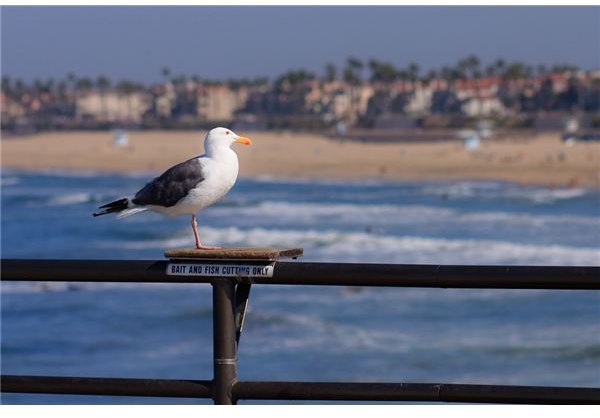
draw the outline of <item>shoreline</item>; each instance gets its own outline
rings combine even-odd
[[[253,179],[268,178],[285,180],[304,179],[334,180],[431,181],[506,181],[519,184],[553,187],[582,187],[600,189],[600,142],[578,142],[570,147],[560,140],[558,133],[547,133],[530,136],[516,136],[499,140],[483,140],[478,150],[466,151],[462,142],[456,139],[433,143],[397,142],[375,143],[334,139],[319,134],[276,132],[239,132],[253,139],[253,146],[234,145],[240,164],[240,177]],[[202,153],[204,132],[188,131],[133,131],[128,133],[128,145],[116,146],[110,131],[60,132],[35,134],[28,137],[1,139],[2,170],[41,171],[55,170],[81,172],[159,174],[170,166]]]

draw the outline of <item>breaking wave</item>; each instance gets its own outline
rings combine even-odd
[[[75,204],[91,202],[98,200],[95,197],[88,193],[73,193],[59,196],[55,196],[47,200],[47,205],[52,206],[59,206]]]
[[[492,264],[575,265],[600,265],[600,250],[595,248],[554,245],[534,245],[492,240],[474,239],[448,239],[413,236],[389,236],[358,232],[345,232],[333,230],[291,230],[258,228],[244,229],[232,227],[228,228],[202,228],[203,239],[208,243],[215,242],[225,246],[302,246],[305,250],[305,258],[322,261],[412,263],[453,264]],[[96,245],[127,250],[156,249],[191,245],[193,241],[190,232],[186,230],[169,239],[102,243]]]
[[[321,218],[334,218],[336,222],[341,221],[383,223],[406,223],[423,222],[427,223],[445,221],[454,223],[461,222],[500,222],[517,225],[528,225],[539,226],[553,223],[557,224],[564,223],[594,226],[598,226],[600,218],[591,216],[561,215],[540,215],[524,213],[498,212],[466,212],[449,208],[420,205],[400,205],[386,204],[375,205],[343,203],[304,203],[273,201],[264,201],[254,205],[220,206],[216,215],[226,217],[237,215],[267,218],[280,221],[312,221]]]
[[[423,194],[427,195],[440,196],[448,198],[472,198],[474,197],[492,199],[499,198],[530,201],[536,203],[551,203],[562,200],[572,199],[584,196],[591,191],[585,188],[557,188],[522,186],[518,186],[512,183],[496,182],[474,181],[464,181],[455,183],[428,185],[423,188]]]
[[[19,182],[19,178],[17,177],[4,177],[0,178],[0,186],[4,187],[17,185]]]

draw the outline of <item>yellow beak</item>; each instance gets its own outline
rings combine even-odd
[[[246,137],[238,137],[235,141],[235,142],[240,143],[246,145],[251,145],[251,143],[252,143],[250,139]]]

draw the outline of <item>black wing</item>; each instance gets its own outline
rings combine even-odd
[[[199,158],[193,158],[172,167],[158,177],[147,184],[140,190],[136,194],[132,201],[135,205],[154,205],[166,207],[171,207],[188,194],[189,191],[194,188],[205,179],[202,164]]]

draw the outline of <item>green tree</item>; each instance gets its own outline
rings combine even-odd
[[[78,78],[75,85],[77,89],[82,90],[88,90],[92,88],[93,85],[92,80],[86,77],[82,77],[84,78]]]
[[[181,74],[175,77],[174,77],[172,81],[174,85],[180,86],[185,84],[187,80],[187,76],[185,74]]]
[[[325,66],[325,81],[330,82],[335,81],[337,78],[337,70],[335,65],[331,63],[327,63]]]
[[[107,77],[103,75],[100,75],[96,80],[96,86],[99,90],[104,91],[108,90],[111,86],[111,80]]]
[[[491,64],[486,66],[485,71],[486,76],[491,77],[495,76],[496,74],[496,69],[495,65]]]
[[[364,66],[363,62],[359,59],[355,57],[352,56],[347,59],[347,66],[351,68],[356,71],[361,71],[364,67]]]
[[[427,71],[427,74],[422,77],[422,81],[425,85],[429,85],[432,81],[437,80],[439,76],[438,72],[434,69]],[[437,81],[434,86],[434,89],[437,90],[438,86]]]
[[[161,74],[164,79],[165,82],[169,81],[170,75],[171,75],[171,71],[169,67],[163,67],[161,71]]]
[[[76,73],[70,72],[67,74],[67,81],[71,89],[74,89],[76,85],[77,79]]]
[[[262,86],[267,85],[269,81],[267,77],[256,77],[251,81],[251,85],[256,86]]]
[[[362,80],[361,73],[364,66],[363,62],[357,58],[353,57],[349,57],[347,60],[345,69],[344,70],[344,80],[352,85],[357,85],[361,84]]]
[[[498,58],[494,63],[495,71],[496,75],[502,75],[504,72],[506,67],[506,63],[504,59],[500,58]]]
[[[106,119],[107,116],[106,95],[107,90],[111,87],[111,82],[105,75],[100,75],[96,81],[96,86],[99,90],[101,95],[101,103],[102,113]]]
[[[476,78],[481,75],[480,66],[480,60],[476,55],[472,54],[466,57],[459,60],[457,64],[457,69],[460,73],[461,78]]]
[[[22,98],[25,94],[27,90],[27,87],[25,83],[19,78],[15,80],[14,87],[14,95],[15,99],[19,100],[23,99]]]
[[[412,62],[414,63],[410,63],[407,69],[407,76],[411,83],[412,89],[413,90],[415,90],[415,84],[416,82],[419,78],[420,68],[417,63]]]
[[[3,76],[1,82],[1,88],[4,93],[9,97],[12,97],[13,91],[12,87],[11,78],[8,76]]]
[[[552,67],[552,72],[559,73],[572,72],[576,72],[578,69],[578,67],[573,65],[567,64],[557,64]]]
[[[519,62],[512,62],[506,67],[502,75],[505,80],[514,80],[527,77],[527,68],[523,63]]]
[[[459,72],[455,69],[447,66],[443,66],[440,74],[441,78],[445,80],[449,85],[451,84],[459,78]]]
[[[541,76],[545,75],[547,72],[547,67],[543,64],[538,64],[536,70],[537,68],[537,74]]]
[[[397,78],[398,72],[394,66],[389,63],[381,62],[375,59],[371,59],[369,62],[369,67],[371,71],[371,76],[370,81],[373,82],[391,83]]]

